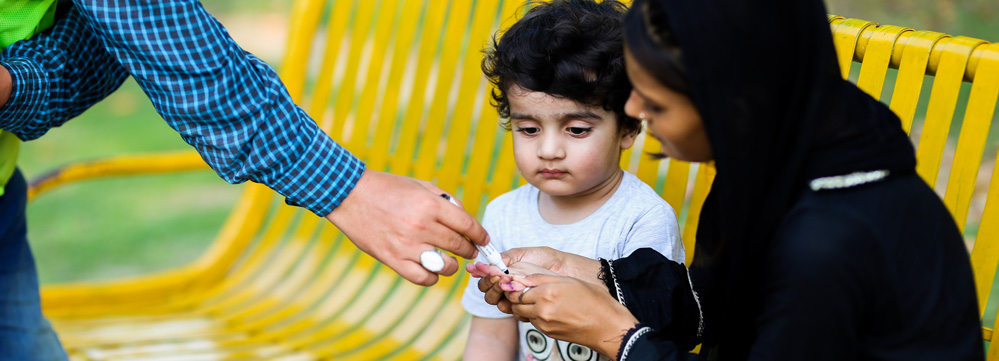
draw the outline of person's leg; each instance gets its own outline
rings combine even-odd
[[[50,325],[43,317],[41,311],[38,281],[34,261],[27,240],[25,212],[27,186],[24,179],[18,169],[8,182],[0,199],[0,361],[51,360],[68,360],[67,356]]]

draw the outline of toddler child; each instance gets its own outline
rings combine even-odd
[[[655,191],[636,177],[620,168],[621,153],[632,146],[641,126],[638,120],[624,114],[624,105],[632,89],[624,70],[622,40],[624,5],[617,1],[556,0],[535,5],[487,49],[482,67],[485,74],[497,86],[492,97],[506,129],[513,132],[513,148],[517,167],[528,184],[500,196],[487,205],[482,224],[498,250],[532,246],[546,246],[592,258],[619,259],[640,248],[652,248],[683,264],[684,252],[674,211]],[[473,317],[464,360],[606,360],[587,347],[550,339],[528,323],[520,322],[485,302],[475,278],[471,278],[461,303]]]

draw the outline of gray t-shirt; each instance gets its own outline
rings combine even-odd
[[[482,224],[490,236],[492,244],[500,251],[521,247],[544,246],[590,258],[619,259],[640,248],[651,248],[680,263],[684,263],[684,248],[681,240],[676,216],[671,206],[650,187],[635,176],[624,171],[624,178],[615,193],[594,213],[576,223],[564,225],[549,224],[541,216],[538,208],[539,190],[529,183],[498,197],[487,205]],[[596,353],[583,346],[551,339],[539,332],[529,323],[520,322],[519,327],[520,339],[519,360],[598,360]],[[484,301],[484,294],[476,288],[478,279],[471,278],[465,290],[462,300],[463,307],[474,316],[488,318],[501,318],[510,317]],[[480,255],[479,262],[486,262]]]

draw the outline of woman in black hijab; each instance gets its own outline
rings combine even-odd
[[[772,1],[705,0],[636,0],[626,19],[626,61],[635,89],[625,111],[646,121],[649,132],[663,143],[663,155],[689,161],[714,161],[718,172],[702,211],[690,278],[701,309],[694,303],[684,269],[651,252],[638,251],[627,258],[601,263],[547,249],[517,249],[506,252],[508,262],[532,262],[566,276],[532,275],[510,284],[495,278],[479,281],[488,301],[556,338],[582,344],[619,360],[717,359],[722,360],[983,360],[978,311],[969,260],[958,229],[939,197],[914,173],[914,152],[896,117],[889,109],[840,77],[824,7],[820,0]],[[699,340],[703,343],[700,356],[685,353]]]

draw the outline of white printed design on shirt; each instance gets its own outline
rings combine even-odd
[[[559,360],[570,361],[591,361],[606,360],[601,355],[585,346],[569,342],[553,339],[545,335],[528,323],[519,323],[521,349],[527,361],[555,361]]]

